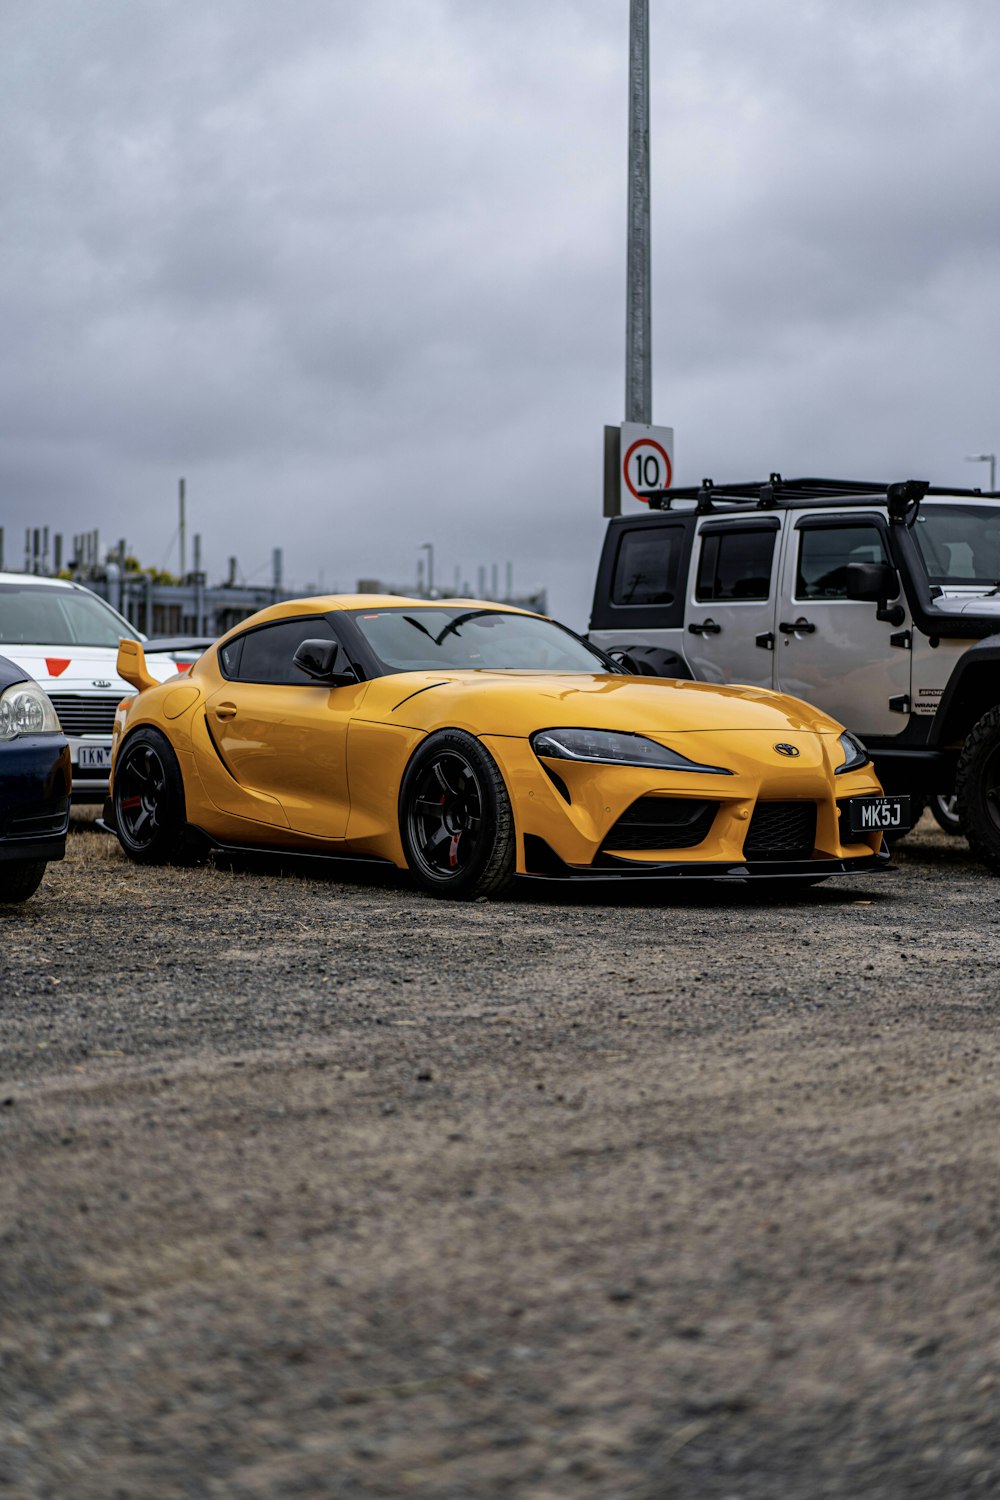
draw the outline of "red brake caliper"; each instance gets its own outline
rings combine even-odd
[[[457,854],[459,842],[461,834],[457,833],[452,836],[449,852],[449,866],[453,869],[457,867]]]

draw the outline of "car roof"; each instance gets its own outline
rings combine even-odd
[[[29,573],[4,571],[0,573],[0,585],[7,584],[28,584],[59,589],[69,589],[91,593],[94,591],[72,580],[56,578],[49,576]]]

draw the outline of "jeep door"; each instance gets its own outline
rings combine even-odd
[[[846,570],[849,563],[890,563],[885,520],[880,514],[820,515],[788,513],[791,523],[783,559],[775,651],[775,685],[781,690],[817,705],[860,735],[891,736],[902,732],[908,723],[910,684],[909,615],[896,624],[878,619],[876,603],[847,599]]]
[[[769,688],[773,685],[776,584],[782,523],[777,515],[702,520],[699,524],[690,572],[684,652],[697,678],[710,682],[754,685]]]

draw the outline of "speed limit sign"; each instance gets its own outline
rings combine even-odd
[[[673,476],[673,428],[625,422],[621,427],[621,467],[622,501],[628,496],[646,503],[641,491],[670,488]]]

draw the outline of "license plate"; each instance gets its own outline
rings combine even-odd
[[[848,828],[852,834],[869,834],[873,832],[901,832],[909,829],[911,825],[909,796],[883,796],[856,797],[847,800]]]
[[[110,770],[111,764],[111,746],[88,746],[80,745],[77,752],[77,765],[80,770],[96,770],[101,771]]]

